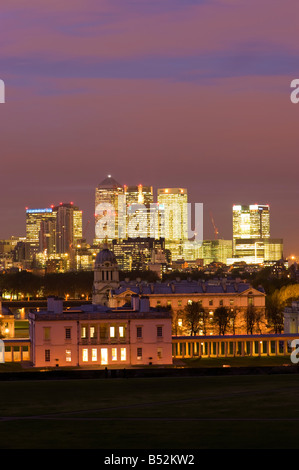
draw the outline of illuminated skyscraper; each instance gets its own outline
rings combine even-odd
[[[281,259],[283,255],[283,239],[270,239],[270,209],[269,205],[263,205],[255,204],[253,205],[233,205],[233,257],[244,261],[248,263],[263,263],[265,260],[272,261]]]
[[[95,243],[97,244],[101,243],[104,239],[111,241],[119,238],[119,227],[121,231],[126,225],[125,209],[124,192],[124,188],[114,179],[109,174],[98,186],[95,191]]]
[[[55,221],[56,216],[53,212],[53,208],[46,208],[32,209],[26,208],[26,241],[35,244],[39,247],[40,233],[40,227],[42,222]]]
[[[233,205],[233,238],[237,239],[270,238],[270,209],[269,205],[261,205],[256,204],[252,205]]]
[[[162,188],[158,190],[158,197],[157,195],[160,217],[160,237],[165,238],[165,248],[170,250],[174,260],[183,256],[183,252],[184,242],[188,240],[188,204],[187,189],[181,188]]]
[[[146,238],[151,236],[151,210],[154,211],[158,208],[152,205],[154,201],[153,196],[153,188],[150,186],[145,186],[141,185],[135,186],[124,186],[126,206],[127,232],[127,237],[134,237]]]
[[[64,254],[68,253],[70,254],[77,244],[82,238],[82,211],[78,207],[73,205],[73,203],[61,203],[61,204],[53,208],[53,211],[56,215],[56,254]]]

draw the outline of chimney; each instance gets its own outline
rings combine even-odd
[[[131,306],[134,311],[139,311],[139,296],[137,294],[133,294],[131,297]]]
[[[48,312],[53,313],[62,313],[63,311],[63,299],[52,296],[47,298],[47,308]]]
[[[140,304],[139,311],[142,312],[149,312],[150,308],[150,306],[149,297],[145,296],[141,296],[140,299]]]

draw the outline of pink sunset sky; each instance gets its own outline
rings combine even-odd
[[[271,204],[271,238],[284,238],[285,256],[299,253],[299,191],[298,186],[299,106],[290,102],[291,81],[299,77],[298,0],[69,0],[63,1],[11,0],[1,7],[0,77],[6,84],[6,103],[0,104],[1,158],[0,238],[25,235],[25,206],[36,209],[73,200],[84,212],[84,224],[94,216],[94,195],[96,186],[109,174],[122,184],[138,184],[153,185],[155,194],[159,187],[183,187],[188,189],[189,201],[204,203],[204,238],[213,238],[212,213],[222,239],[232,239],[232,204]],[[91,240],[94,235],[92,226],[87,236]]]

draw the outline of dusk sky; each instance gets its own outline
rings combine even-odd
[[[160,187],[183,187],[188,189],[189,201],[203,203],[204,213],[204,238],[213,238],[212,213],[222,239],[232,239],[232,204],[271,204],[271,238],[284,238],[284,255],[299,254],[299,106],[290,101],[291,81],[299,77],[298,0],[67,0],[61,1],[11,0],[0,5],[0,79],[4,80],[6,88],[6,103],[0,105],[1,141],[1,159],[0,238],[25,235],[25,207],[38,208],[71,201],[83,210],[83,227],[94,215],[95,187],[109,174],[122,184],[136,184],[153,185],[155,193]],[[86,234],[90,241],[94,235],[93,222]]]

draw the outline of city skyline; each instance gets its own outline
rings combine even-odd
[[[262,5],[256,0],[249,2],[229,0],[145,1],[90,1],[88,7],[80,0],[64,5],[54,2],[41,4],[34,0],[28,0],[25,12],[20,1],[3,6],[2,47],[0,62],[0,78],[5,82],[5,102],[0,105],[2,171],[0,207],[1,238],[24,234],[24,207],[46,207],[54,201],[73,201],[82,208],[85,223],[93,216],[94,190],[104,174],[113,174],[123,184],[131,185],[142,184],[156,187],[187,187],[190,202],[203,203],[205,238],[213,238],[212,213],[221,238],[232,238],[231,207],[235,204],[263,203],[271,206],[271,236],[284,238],[285,255],[299,255],[297,238],[299,219],[297,179],[298,163],[298,107],[290,101],[291,83],[296,78],[298,49],[296,17],[288,13],[297,9],[295,0],[279,3],[265,0]]]
[[[121,208],[123,203],[127,206],[133,204],[143,204],[145,195],[148,199],[148,205],[146,210],[150,210],[150,206],[154,207],[162,205],[166,196],[172,198],[170,204],[177,204],[175,197],[183,196],[184,204],[189,203],[187,196],[188,192],[188,188],[157,188],[153,190],[153,185],[149,186],[145,186],[141,184],[129,186],[118,182],[109,173],[104,180],[95,187],[95,212],[92,217],[87,222],[82,219],[82,211],[80,208],[82,237],[86,239],[91,245],[95,240],[97,244],[102,242],[96,237],[98,214],[96,209],[98,204],[111,204],[115,206],[117,212],[117,207]],[[233,241],[237,235],[235,224],[235,215],[244,210],[245,218],[247,213],[249,218],[249,209],[254,218],[252,219],[253,229],[252,235],[249,235],[249,219],[237,222],[242,224],[246,224],[242,230],[245,230],[241,238],[264,238],[270,237],[270,205],[256,204],[238,205],[234,204],[231,208],[232,212],[231,229],[231,236],[226,238],[222,236],[218,237],[219,231],[210,212],[210,221],[213,226],[213,236],[209,237],[205,236],[207,231],[203,230],[202,236],[201,240],[209,240],[225,239]],[[124,222],[126,226],[127,222],[125,222],[127,215],[124,214],[128,209],[124,209],[124,213],[119,215],[115,214],[115,220],[114,225],[116,229],[115,236],[110,240],[119,238],[118,231],[118,225]],[[266,210],[266,216],[265,222],[266,232],[256,225],[260,223],[254,214]],[[43,211],[51,211],[55,207],[52,203],[48,208],[30,208],[26,207],[26,214]],[[134,236],[128,232],[128,227],[122,227],[119,233],[123,234],[121,238]],[[60,206],[69,205],[75,207],[73,202],[69,203],[64,203],[60,202]],[[90,236],[86,236],[90,226],[91,231]],[[159,236],[157,231],[155,238],[163,235],[161,231]],[[117,201],[118,193],[122,199]],[[187,218],[184,223],[187,230]],[[280,242],[283,243],[283,239],[280,236]],[[285,256],[285,251],[283,251],[285,258],[292,256]],[[150,234],[150,231],[148,236],[155,236]],[[103,239],[103,235],[99,238]],[[265,217],[263,214],[261,217]]]

